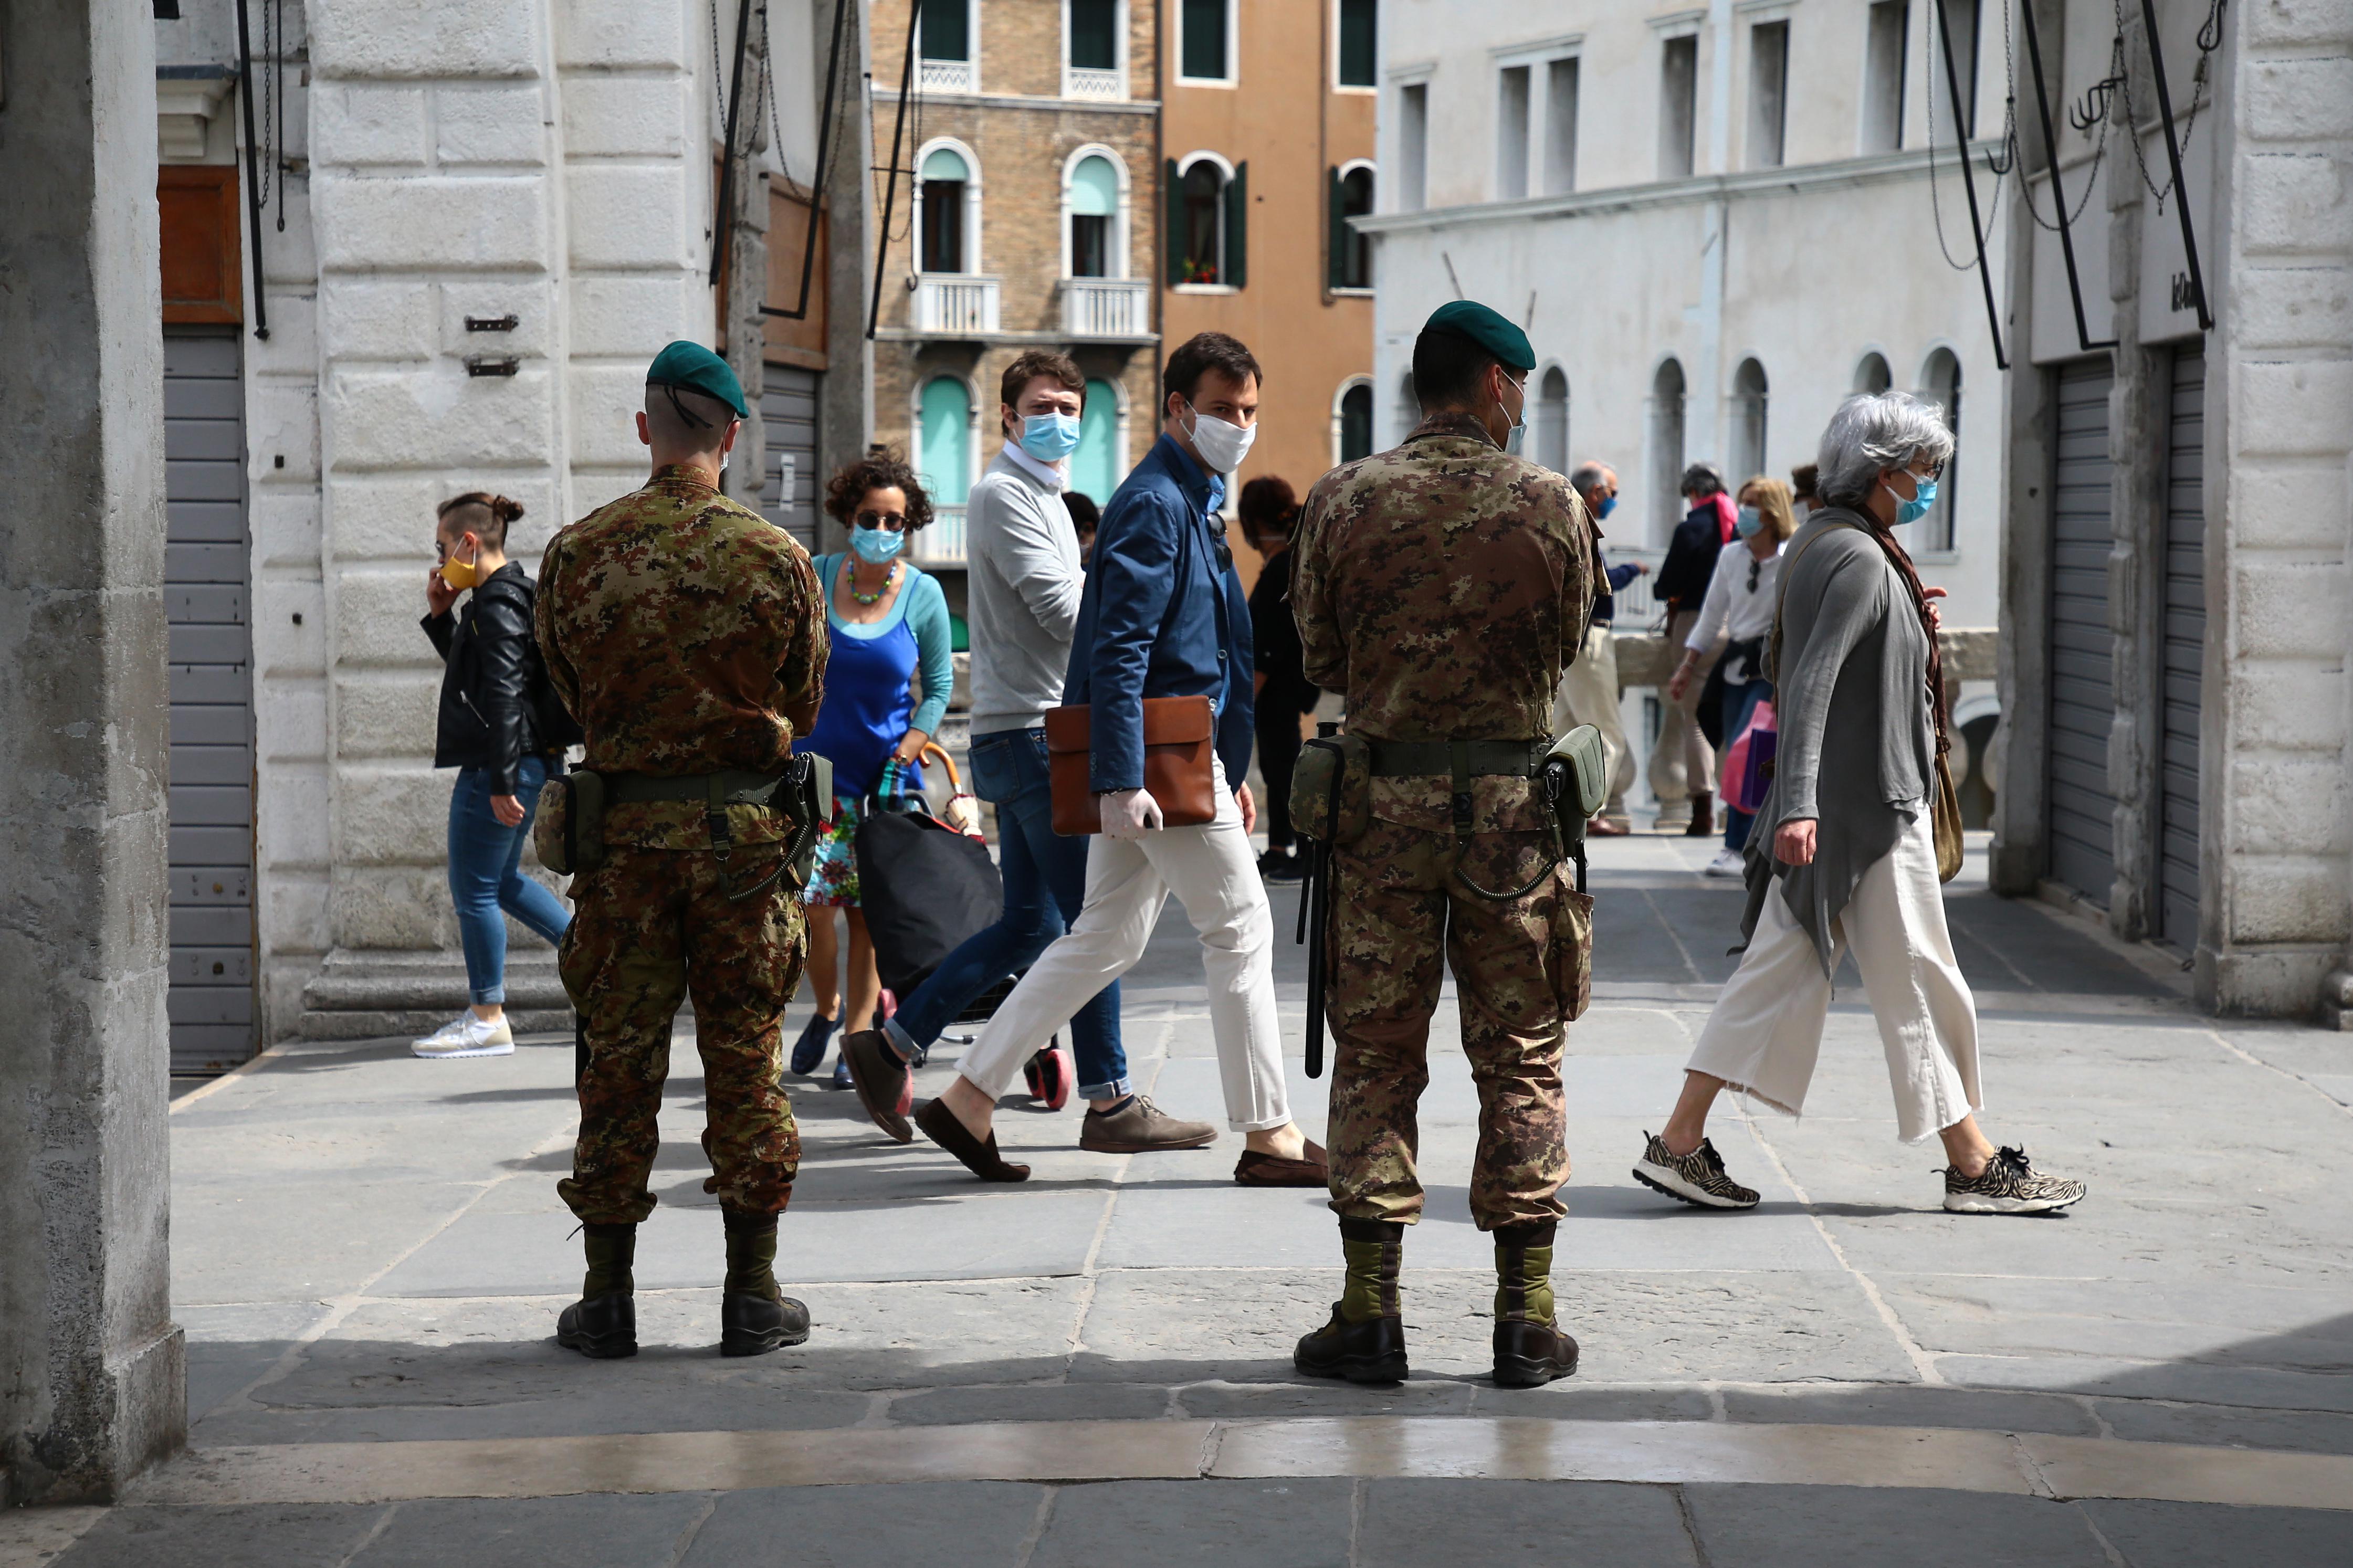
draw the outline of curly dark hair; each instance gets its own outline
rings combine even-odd
[[[871,490],[886,488],[900,488],[906,495],[905,531],[912,534],[934,520],[931,501],[917,474],[898,448],[876,444],[864,456],[840,468],[827,483],[826,511],[846,526],[851,526],[860,504]]]

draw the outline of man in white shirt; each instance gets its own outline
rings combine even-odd
[[[996,806],[1005,904],[998,921],[963,942],[898,1008],[883,1027],[846,1037],[842,1051],[862,1104],[877,1125],[899,1142],[910,1142],[911,1071],[946,1026],[980,995],[1028,966],[1079,917],[1085,882],[1088,841],[1052,831],[1043,715],[1060,704],[1084,583],[1077,536],[1064,505],[1069,458],[1079,443],[1085,383],[1075,363],[1062,353],[1033,349],[1016,357],[1001,378],[1003,447],[967,498],[966,526],[973,701],[971,762],[975,792]],[[1088,1101],[1080,1147],[1106,1153],[1196,1148],[1215,1141],[1215,1126],[1170,1118],[1130,1086],[1121,1037],[1119,986],[1114,979],[1070,1019],[1079,1094]],[[1060,1073],[1060,1063],[1040,1058],[1034,1072]]]

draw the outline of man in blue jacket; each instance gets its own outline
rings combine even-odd
[[[991,1128],[992,1110],[1023,1064],[1088,1001],[1141,958],[1167,895],[1176,894],[1199,934],[1229,1126],[1246,1136],[1234,1179],[1243,1185],[1325,1186],[1328,1177],[1324,1150],[1306,1140],[1290,1118],[1272,979],[1273,920],[1249,842],[1256,808],[1244,782],[1252,742],[1252,626],[1220,515],[1227,483],[1254,438],[1261,367],[1240,342],[1214,331],[1191,338],[1170,356],[1164,374],[1164,433],[1104,509],[1081,605],[1063,701],[1091,706],[1091,778],[1103,826],[1090,846],[1083,910],[1076,924],[1040,956],[988,1022],[946,1092],[917,1113],[916,1125],[985,1180],[1022,1181],[1029,1171],[999,1157]],[[1208,695],[1216,714],[1218,815],[1209,824],[1169,828],[1144,782],[1142,702],[1150,698]]]

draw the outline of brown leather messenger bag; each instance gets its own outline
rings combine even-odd
[[[1158,804],[1166,828],[1210,823],[1217,812],[1215,768],[1215,710],[1208,695],[1143,700],[1144,786]],[[1052,827],[1063,836],[1088,836],[1101,832],[1100,814],[1091,778],[1091,709],[1085,704],[1049,710],[1044,725],[1049,754]]]

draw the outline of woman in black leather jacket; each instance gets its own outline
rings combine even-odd
[[[435,767],[458,767],[448,821],[448,875],[469,976],[470,1010],[411,1047],[417,1056],[434,1058],[512,1054],[513,1037],[504,1016],[505,911],[553,943],[561,937],[570,916],[551,891],[520,873],[520,858],[554,748],[538,733],[534,696],[543,683],[533,631],[533,581],[504,555],[508,526],[522,515],[522,506],[503,497],[471,491],[439,507],[436,545],[440,564],[427,575],[425,631],[446,663],[437,720]],[[450,613],[459,595],[472,593],[462,612]]]

